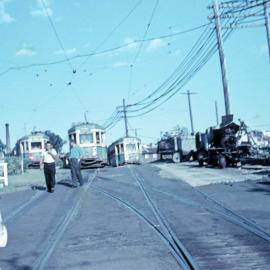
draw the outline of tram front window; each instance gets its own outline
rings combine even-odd
[[[31,145],[31,149],[34,149],[32,150],[37,149],[42,149],[42,145],[41,142],[32,142]]]
[[[127,152],[130,153],[135,153],[136,151],[136,145],[134,144],[127,144],[126,147]]]
[[[98,131],[96,134],[96,143],[99,144],[101,143],[100,133]]]
[[[93,143],[93,134],[80,134],[80,144],[86,144]]]

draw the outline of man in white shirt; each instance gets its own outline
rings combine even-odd
[[[46,150],[42,155],[42,157],[40,163],[40,168],[43,169],[44,169],[44,173],[46,181],[47,188],[48,192],[52,193],[54,192],[55,182],[55,176],[56,172],[55,161],[57,158],[57,153],[50,142],[47,142],[46,145]]]

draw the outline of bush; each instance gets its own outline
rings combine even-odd
[[[21,158],[19,157],[6,157],[4,161],[8,163],[8,173],[9,175],[13,175],[20,174],[21,172]],[[28,161],[26,160],[24,160],[24,170],[27,170],[28,166]]]

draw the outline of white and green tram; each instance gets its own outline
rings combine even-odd
[[[49,141],[49,137],[44,134],[45,133],[39,132],[32,132],[32,133],[28,135],[23,137],[17,141],[14,152],[15,155],[21,157],[28,162],[28,166],[31,167],[37,167],[40,165],[40,161],[43,153],[45,150],[45,146],[48,141]]]
[[[141,141],[139,138],[135,137],[125,137],[119,139],[113,143],[108,147],[108,160],[110,165],[113,166],[119,166],[127,164],[139,164],[141,163],[142,153]]]
[[[107,163],[107,147],[106,142],[105,129],[101,126],[97,124],[93,123],[77,123],[72,126],[68,131],[69,141],[74,140],[77,145],[82,149],[82,153],[83,155],[81,161],[81,168],[104,167]],[[64,166],[68,166],[68,155],[64,160]]]

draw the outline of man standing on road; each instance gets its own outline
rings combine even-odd
[[[40,163],[40,169],[44,169],[44,173],[46,181],[47,189],[48,192],[52,193],[54,192],[55,182],[55,178],[56,170],[55,161],[57,158],[57,153],[50,142],[47,142],[46,145],[46,150],[42,155],[42,157]]]
[[[71,140],[70,143],[70,154],[69,158],[70,164],[71,173],[72,181],[72,185],[73,187],[77,187],[77,182],[79,181],[81,187],[83,184],[83,178],[80,169],[80,161],[82,156],[82,152],[80,147],[77,145],[76,144],[74,140]]]

